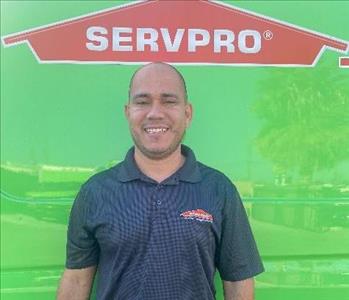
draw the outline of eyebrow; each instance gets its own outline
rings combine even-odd
[[[132,98],[131,100],[133,100],[137,98],[150,98],[150,94],[146,93],[137,93],[139,94],[135,94]]]
[[[151,98],[151,95],[148,93],[138,93],[133,96],[131,100],[133,100],[139,98]],[[170,98],[170,97],[178,99],[178,96],[176,94],[170,93],[161,93],[161,97],[164,98]]]
[[[170,98],[170,97],[178,99],[178,96],[176,94],[168,93],[162,93],[161,96],[165,98]]]

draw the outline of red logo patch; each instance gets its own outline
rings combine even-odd
[[[200,221],[211,222],[212,224],[213,220],[213,216],[207,212],[201,209],[195,209],[197,210],[185,211],[179,215],[185,219],[192,219]]]

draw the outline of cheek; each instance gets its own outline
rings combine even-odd
[[[134,112],[131,114],[129,114],[128,118],[128,122],[130,126],[130,127],[134,128],[133,127],[141,126],[139,125],[141,124],[143,119],[144,119],[141,113]]]

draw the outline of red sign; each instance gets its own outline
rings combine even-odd
[[[349,68],[349,57],[340,57],[339,62],[339,66],[345,68]]]
[[[79,63],[140,63],[156,61],[184,64],[222,64],[245,65],[314,65],[326,48],[347,54],[349,47],[348,42],[311,31],[228,5],[217,2],[200,0],[194,1],[177,1],[156,1],[136,2],[34,29],[2,37],[5,46],[27,43],[40,62]]]

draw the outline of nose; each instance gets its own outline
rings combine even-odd
[[[163,108],[160,102],[154,101],[151,105],[147,114],[148,119],[162,119],[164,116]]]

